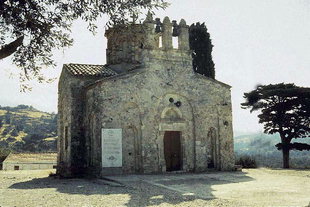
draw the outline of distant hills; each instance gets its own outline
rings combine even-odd
[[[25,152],[56,151],[57,129],[57,114],[53,113],[49,113],[40,111],[36,109],[31,106],[23,105],[19,105],[16,107],[0,107],[0,147],[3,148],[18,152]]]
[[[279,134],[268,135],[263,133],[258,133],[254,134],[242,135],[234,137],[234,147],[235,153],[237,157],[243,155],[249,155],[253,157],[257,160],[259,166],[272,167],[282,167],[282,151],[276,150],[278,149],[274,146],[281,141]],[[305,168],[310,168],[310,151],[296,151],[290,150],[290,163],[292,167]],[[293,139],[292,142],[297,142],[310,144],[310,138],[300,138],[296,139]]]
[[[257,154],[261,153],[272,152],[276,150],[275,145],[276,144],[282,141],[280,139],[279,134],[269,135],[262,133],[254,133],[256,134],[252,134],[242,135],[234,137],[234,145],[235,149],[238,153],[253,154]]]

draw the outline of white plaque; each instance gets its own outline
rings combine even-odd
[[[102,129],[102,167],[122,167],[122,129]]]

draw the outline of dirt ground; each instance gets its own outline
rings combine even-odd
[[[27,206],[35,207],[38,206],[77,206],[81,207],[104,206],[109,206],[113,207],[120,206],[134,207],[155,206],[255,206],[300,206],[305,207],[309,205],[310,201],[310,170],[296,170],[268,169],[263,168],[259,169],[244,170],[241,172],[217,172],[197,174],[180,174],[146,175],[109,176],[110,181],[93,179],[89,180],[85,179],[60,179],[47,176],[52,171],[0,171],[0,207]]]

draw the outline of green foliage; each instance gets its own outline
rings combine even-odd
[[[310,145],[303,143],[293,142],[295,143],[289,143],[288,146],[289,150],[297,150],[301,151],[304,150],[308,150],[309,152],[310,148]],[[274,146],[276,146],[278,150],[282,150],[283,148],[283,144],[281,143],[279,143]]]
[[[259,123],[264,123],[264,132],[269,134],[280,133],[281,138],[288,140],[294,138],[298,138],[307,137],[310,133],[310,88],[305,88],[296,86],[293,84],[288,84],[280,83],[280,84],[261,86],[259,86],[254,90],[249,93],[245,93],[244,96],[246,102],[241,104],[243,108],[250,108],[251,112],[257,110],[261,110],[261,114],[258,115],[259,119]]]
[[[204,23],[200,24],[199,22],[191,25],[189,29],[189,38],[190,48],[193,52],[192,51],[193,63],[193,70],[198,73],[211,78],[215,80],[215,72],[214,63],[212,59],[212,50],[213,46],[211,42],[210,35]]]
[[[10,130],[9,126],[8,128],[7,126],[2,132],[1,136],[2,135],[4,135],[4,136],[8,134]]]
[[[33,106],[23,105],[19,105],[15,107],[4,106],[0,106],[0,109],[8,111],[7,112],[7,113],[11,112],[15,112],[21,110],[36,111],[36,110]]]
[[[15,137],[18,136],[18,132],[15,127],[11,132],[11,136]]]
[[[106,1],[102,0],[92,1],[70,1],[46,0],[42,1],[32,0],[0,0],[0,45],[3,45],[0,49],[0,60],[14,54],[13,63],[21,69],[20,75],[21,81],[26,81],[32,79],[36,79],[40,82],[45,81],[51,81],[45,79],[40,70],[46,67],[55,66],[55,62],[52,57],[54,50],[71,46],[74,40],[70,37],[71,28],[74,20],[81,19],[88,23],[88,31],[95,32],[96,28],[95,21],[103,15],[108,15],[110,19],[108,25],[127,22],[130,14],[138,13],[139,10],[152,10],[160,8],[164,8],[168,5],[162,0],[123,1],[119,0],[115,1]]]
[[[299,87],[292,84],[287,84],[281,83],[279,84],[261,85],[251,92],[243,94],[246,101],[240,105],[245,109],[250,109],[252,111],[260,110],[261,113],[258,115],[259,123],[264,124],[264,133],[270,134],[279,133],[282,143],[276,146],[283,151],[283,168],[289,168],[289,150],[296,149],[302,150],[302,148],[306,149],[306,144],[292,146],[290,143],[293,138],[307,138],[310,134],[310,88]]]
[[[7,107],[12,109],[10,110],[14,109],[12,110],[21,110],[22,109],[27,110],[31,110],[29,111],[34,110],[36,110],[31,106],[26,105],[21,104],[21,105],[16,106],[18,107]]]
[[[257,168],[257,166],[256,159],[254,157],[247,155],[242,155],[238,157],[237,156],[235,164],[237,165],[241,165],[244,168]]]
[[[10,124],[11,122],[11,115],[10,111],[7,111],[4,117],[4,120],[5,124]]]

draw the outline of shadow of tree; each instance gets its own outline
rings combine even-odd
[[[212,185],[219,185],[237,182],[247,182],[254,179],[241,172],[229,173],[225,173],[215,173],[171,175],[133,175],[110,177],[108,177],[124,184],[124,187],[117,187],[103,184],[96,179],[59,179],[51,177],[38,178],[23,182],[15,183],[8,188],[13,189],[34,189],[55,188],[59,193],[70,194],[93,195],[97,194],[100,195],[118,195],[125,194],[130,196],[129,201],[124,205],[131,207],[154,205],[159,205],[165,203],[173,205],[188,201],[192,201],[196,199],[211,200],[215,198],[212,193]]]

